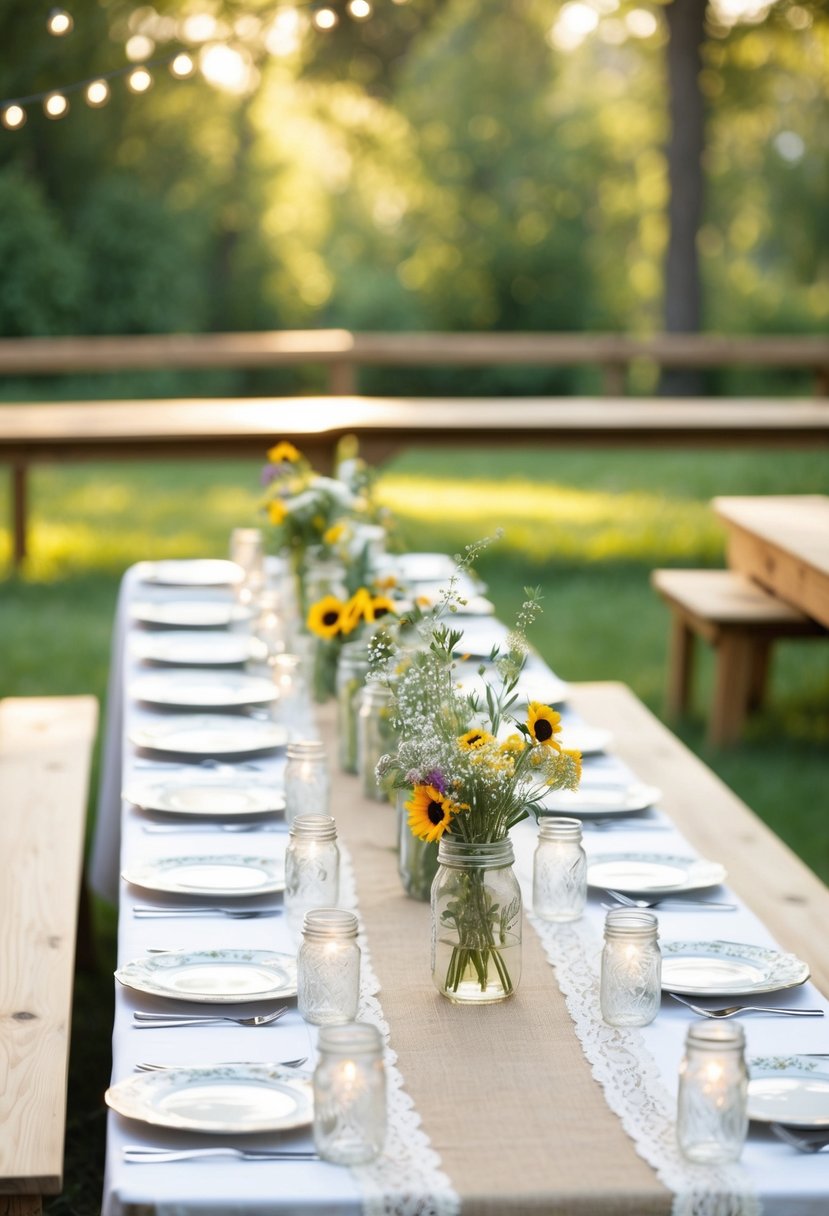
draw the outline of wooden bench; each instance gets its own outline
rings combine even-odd
[[[781,399],[507,398],[404,398],[326,396],[318,397],[70,402],[51,404],[9,404],[0,406],[0,457],[12,467],[13,559],[19,565],[27,549],[27,471],[31,463],[123,459],[189,459],[263,456],[276,437],[294,440],[321,470],[330,465],[337,444],[344,435],[356,434],[365,457],[373,464],[412,444],[438,444],[466,449],[472,446],[660,446],[829,446],[829,400]]]
[[[60,1193],[62,1185],[74,960],[90,761],[97,720],[97,701],[91,697],[8,699],[0,702],[0,852],[3,876],[0,886],[0,1212],[5,1216],[33,1216],[42,1211],[42,1196]]]
[[[760,705],[764,694],[772,644],[778,639],[827,637],[827,629],[766,591],[750,579],[732,570],[657,569],[652,572],[651,582],[672,612],[666,706],[667,714],[676,718],[687,710],[692,690],[693,651],[695,636],[700,636],[716,649],[715,687],[708,731],[709,741],[718,747],[737,741],[749,710]]]

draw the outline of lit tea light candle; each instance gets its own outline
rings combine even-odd
[[[740,1156],[747,1132],[747,1073],[744,1057],[745,1038],[743,1028],[737,1023],[705,1022],[691,1024],[687,1033],[684,1058],[680,1064],[677,1123],[677,1139],[681,1152],[690,1161],[709,1164],[722,1164],[736,1161]]]
[[[350,1022],[342,1025],[327,1025],[320,1028],[318,1044],[320,1056],[314,1075],[314,1138],[317,1151],[324,1160],[345,1165],[365,1164],[373,1160],[381,1153],[385,1139],[387,1118],[386,1088],[382,1038],[376,1027],[366,1023]]]
[[[339,855],[335,820],[328,815],[306,814],[297,816],[291,824],[285,858],[285,882],[284,903],[287,923],[295,938],[300,934],[306,912],[315,908],[329,908],[337,906],[339,892]]]
[[[303,941],[298,953],[298,1009],[301,1016],[310,1023],[320,1025],[352,1022],[358,1013],[361,951],[357,942],[358,922],[354,913],[334,908],[323,908],[307,911],[303,924]]]
[[[324,744],[318,740],[295,740],[286,746],[287,761],[284,780],[285,796],[285,819],[290,826],[298,816],[309,814],[327,815],[329,810],[330,792],[330,782],[327,756]]]
[[[587,894],[587,860],[582,844],[582,828],[580,820],[567,817],[549,817],[540,819],[538,842],[534,856],[533,875],[533,911],[540,919],[553,922],[567,922],[579,919],[583,913]]]
[[[621,1027],[638,1027],[647,1025],[655,1019],[661,1000],[661,954],[658,943],[658,922],[655,914],[648,911],[624,908],[607,912],[605,924],[605,943],[602,957],[600,997],[602,1017],[610,1025]]]

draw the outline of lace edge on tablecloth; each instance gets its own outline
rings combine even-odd
[[[675,1103],[664,1086],[659,1070],[638,1030],[609,1027],[601,1018],[599,992],[601,943],[586,922],[550,924],[530,915],[529,919],[539,937],[574,1022],[575,1031],[596,1080],[601,1083],[608,1106],[617,1115],[640,1156],[649,1163],[661,1181],[673,1192],[673,1216],[760,1216],[762,1208],[748,1173],[739,1166],[693,1166],[680,1155],[675,1136]]]
[[[385,1064],[388,1099],[388,1131],[383,1155],[373,1164],[351,1169],[360,1189],[363,1209],[367,1216],[459,1216],[460,1201],[441,1165],[441,1160],[423,1128],[412,1099],[404,1088],[404,1080],[397,1066],[397,1055],[389,1045],[389,1027],[384,1017],[379,997],[379,983],[373,969],[365,931],[359,913],[353,869],[349,853],[340,840],[340,905],[355,912],[360,922],[359,943],[362,951],[359,1018],[377,1026],[385,1040]]]

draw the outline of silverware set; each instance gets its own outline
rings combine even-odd
[[[277,1061],[212,1061],[210,1067],[243,1066],[257,1066],[265,1068],[298,1068],[307,1062],[308,1056],[293,1059]],[[169,1071],[182,1067],[190,1067],[174,1064],[167,1064],[148,1062],[140,1062],[135,1065],[135,1072]]]
[[[816,1153],[829,1146],[829,1128],[811,1129],[794,1129],[783,1124],[771,1123],[769,1128],[776,1137],[800,1152],[810,1154]]]
[[[204,1014],[162,1013],[135,1011],[133,1015],[133,1024],[135,1028],[171,1028],[189,1026],[203,1026],[221,1023],[230,1023],[247,1027],[260,1027],[272,1025],[280,1019],[288,1010],[288,1006],[283,1006],[266,1014],[241,1017],[217,1014]]]

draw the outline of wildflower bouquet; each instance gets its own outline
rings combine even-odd
[[[343,518],[368,512],[367,498],[360,491],[337,477],[326,477],[316,472],[306,458],[291,442],[281,441],[268,449],[267,462],[260,478],[265,491],[263,509],[270,523],[276,528],[278,545],[292,552],[298,566],[311,546],[328,544],[326,534],[336,539],[339,533],[331,532]]]
[[[392,691],[398,746],[395,754],[383,757],[377,769],[380,780],[391,774],[397,787],[412,790],[405,807],[411,832],[423,842],[441,842],[441,859],[466,855],[473,861],[464,873],[456,863],[450,895],[441,902],[433,886],[433,966],[437,987],[453,999],[500,999],[512,992],[517,978],[510,975],[510,945],[520,938],[520,893],[505,902],[504,892],[494,896],[487,886],[485,859],[506,856],[510,865],[512,849],[502,847],[512,827],[535,811],[549,789],[577,788],[581,773],[581,755],[559,744],[560,716],[552,707],[532,701],[524,713],[516,717],[519,678],[529,652],[525,632],[540,610],[539,592],[527,589],[525,602],[502,651],[496,647],[479,670],[483,685],[483,694],[464,693],[458,683],[457,661],[462,649],[462,632],[446,623],[446,614],[458,611],[457,575],[435,608],[423,617],[419,629],[423,644],[396,679],[389,676],[392,658],[379,641],[373,648],[374,677],[387,680]],[[458,574],[468,566],[486,541],[468,547],[458,566]]]

